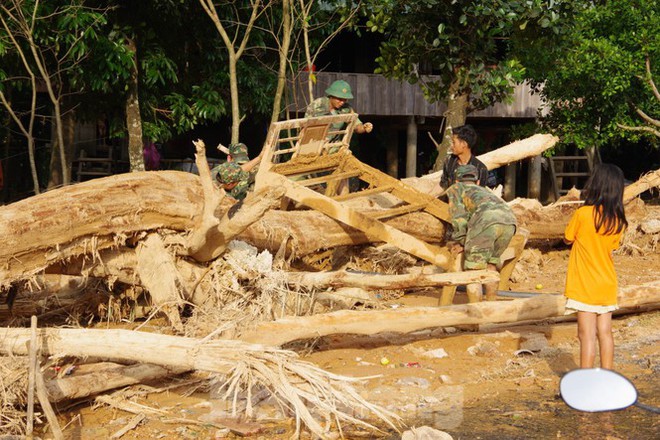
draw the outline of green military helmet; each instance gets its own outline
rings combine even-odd
[[[326,96],[331,96],[344,99],[353,99],[352,90],[351,92],[351,87],[346,81],[342,80],[335,80],[325,91]]]
[[[455,179],[461,182],[466,181],[472,181],[476,182],[479,178],[479,174],[477,168],[473,165],[467,164],[465,165],[461,165],[456,168],[455,173]]]
[[[229,153],[231,156],[233,161],[239,163],[245,163],[249,161],[248,152],[247,146],[243,143],[234,143],[229,146]]]
[[[238,163],[234,162],[226,162],[214,168],[213,172],[217,181],[221,184],[228,184],[237,183],[242,180],[247,178],[247,173],[242,169]]]

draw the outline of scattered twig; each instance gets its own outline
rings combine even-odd
[[[145,413],[140,413],[134,417],[122,428],[113,434],[110,438],[112,440],[121,438],[125,434],[129,431],[136,428],[146,417]]]

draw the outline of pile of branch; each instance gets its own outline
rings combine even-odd
[[[46,386],[51,400],[58,401],[95,394],[115,386],[125,385],[139,381],[193,370],[218,374],[225,376],[225,397],[236,402],[238,394],[255,392],[256,388],[267,389],[282,407],[289,408],[296,418],[297,435],[302,424],[321,439],[327,434],[317,418],[328,414],[339,423],[347,422],[373,430],[379,430],[375,425],[349,414],[348,409],[369,414],[377,421],[397,430],[399,417],[385,409],[369,403],[358,394],[351,384],[363,380],[329,373],[312,364],[299,359],[296,353],[272,347],[235,341],[206,340],[122,330],[58,329],[40,329],[38,333],[37,351],[42,355],[53,356],[91,357],[114,362],[140,362],[136,365],[116,368],[87,377],[83,375],[72,379],[59,379],[51,381]],[[27,355],[31,337],[29,329],[0,328],[0,353],[13,356]],[[248,405],[245,410],[247,416],[251,416],[253,408]]]

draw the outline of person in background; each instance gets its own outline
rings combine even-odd
[[[474,165],[469,164],[458,166],[455,171],[455,183],[448,188],[446,192],[448,199],[452,230],[447,242],[447,246],[452,254],[457,256],[464,251],[464,270],[479,270],[483,269],[496,270],[500,263],[500,257],[509,244],[516,230],[516,218],[510,207],[500,198],[489,190],[479,186],[480,173]],[[498,282],[483,284],[486,300],[495,300]],[[481,284],[471,284],[466,287],[476,297],[481,297]]]
[[[316,99],[309,104],[304,115],[305,118],[351,113],[355,113],[354,109],[349,105],[348,100],[353,99],[353,94],[350,86],[345,80],[336,80],[325,91],[326,96]],[[364,123],[358,118],[354,131],[359,134],[370,133],[373,129],[373,124],[369,122]],[[343,129],[345,124],[339,123],[332,126],[333,130],[339,130]],[[331,139],[332,142],[338,139]],[[329,153],[334,153],[334,150]]]
[[[625,215],[623,201],[624,175],[620,168],[611,164],[598,164],[590,178],[583,193],[584,205],[575,211],[565,231],[565,243],[572,244],[568,264],[565,294],[567,298],[566,307],[568,313],[577,313],[577,327],[580,346],[580,368],[593,368],[596,354],[596,341],[598,341],[601,368],[612,369],[614,357],[614,342],[612,332],[612,311],[618,309],[617,296],[618,284],[612,254],[619,246],[623,234],[628,224]]]
[[[477,133],[471,125],[462,125],[452,129],[452,141],[451,150],[452,154],[447,157],[444,164],[441,179],[432,192],[435,196],[441,195],[450,186],[454,183],[454,178],[456,170],[459,166],[469,164],[475,166],[478,172],[478,180],[481,186],[487,186],[488,180],[488,171],[486,166],[473,155],[472,150],[476,144],[477,138]]]
[[[156,146],[154,142],[149,141],[144,143],[143,152],[145,170],[150,171],[155,170],[159,170],[160,166],[161,155]]]

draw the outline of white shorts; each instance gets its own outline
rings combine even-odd
[[[565,315],[576,313],[577,311],[588,312],[599,314],[603,314],[611,312],[615,310],[619,309],[618,305],[609,305],[605,306],[597,305],[592,305],[584,303],[568,298],[565,307]]]

